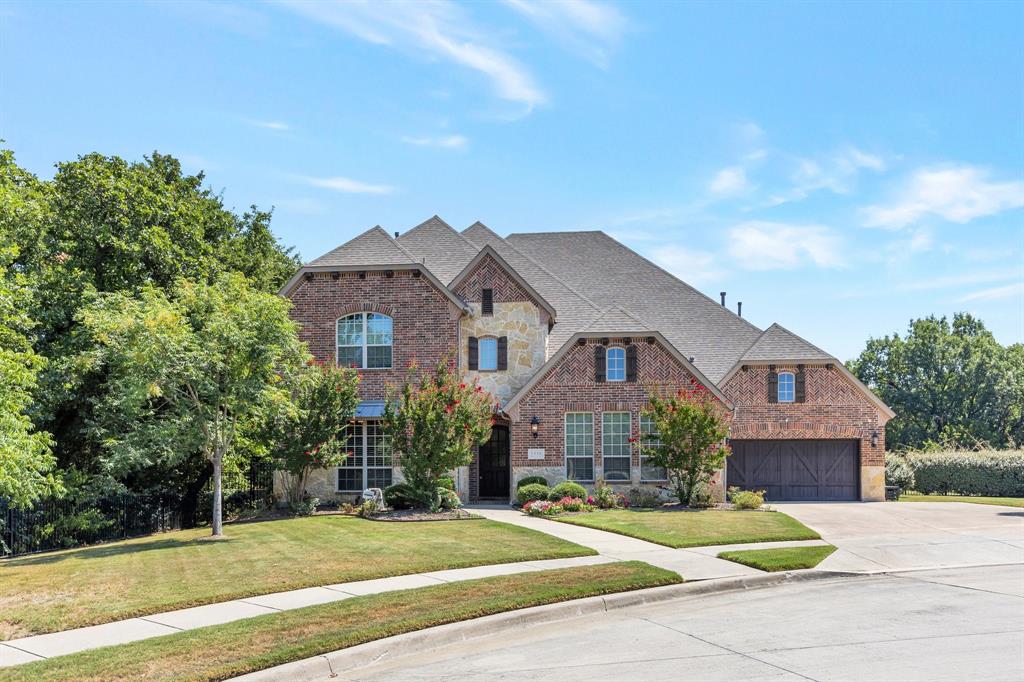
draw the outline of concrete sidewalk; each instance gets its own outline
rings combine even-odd
[[[98,625],[0,642],[0,667],[9,666],[100,647],[121,644],[261,615],[343,600],[353,597],[493,576],[608,563],[616,561],[613,557],[599,555],[559,559],[518,562],[438,571],[315,587],[263,595],[139,617]]]
[[[473,512],[492,520],[528,528],[597,550],[601,556],[622,560],[636,560],[679,573],[688,581],[759,575],[762,571],[736,563],[716,558],[718,552],[736,549],[761,549],[775,547],[827,544],[822,541],[803,541],[767,543],[676,549],[611,532],[529,516],[510,508],[476,508]]]

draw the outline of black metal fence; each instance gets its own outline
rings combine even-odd
[[[180,529],[182,520],[182,497],[172,492],[128,492],[84,499],[45,499],[28,509],[15,509],[0,498],[0,555],[8,556],[73,547]],[[272,502],[273,470],[269,463],[260,462],[245,471],[225,475],[222,480],[225,516],[232,516],[264,508]],[[200,522],[209,522],[212,508],[212,480],[200,496],[197,516]]]

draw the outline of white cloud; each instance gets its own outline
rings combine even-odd
[[[710,191],[716,195],[725,196],[734,195],[748,191],[751,187],[744,168],[740,166],[730,166],[719,171],[714,177],[709,185]]]
[[[989,301],[1015,297],[1024,297],[1024,281],[1018,283],[985,289],[968,294],[957,299],[958,302],[983,301]]]
[[[250,119],[246,119],[246,123],[255,127],[279,131],[286,131],[290,129],[290,127],[287,123],[279,121],[270,121]]]
[[[305,182],[311,186],[334,190],[340,192],[346,193],[369,194],[388,194],[392,192],[394,188],[388,185],[370,184],[345,177],[338,176],[326,178],[304,177]]]
[[[929,216],[937,216],[947,221],[962,224],[981,217],[1024,206],[1024,182],[1017,181],[995,182],[989,180],[989,171],[969,165],[961,165],[941,168],[921,169],[913,174],[898,198],[891,204],[869,206],[864,209],[866,226],[900,229]]]
[[[715,281],[719,281],[726,275],[725,271],[716,264],[713,255],[707,252],[687,249],[673,244],[669,244],[649,251],[649,255],[653,261],[684,281],[693,285],[708,284]]]
[[[515,10],[561,44],[564,49],[582,56],[602,68],[607,68],[609,61],[609,52],[618,44],[627,25],[625,17],[612,5],[595,3],[584,0],[549,0],[542,2],[534,0],[504,0],[505,4]]]
[[[465,149],[468,144],[468,139],[461,135],[457,135],[437,136],[433,137],[429,136],[419,137],[404,136],[400,139],[405,143],[417,146],[424,146],[459,149]]]
[[[443,59],[478,72],[489,78],[498,96],[503,99],[524,105],[528,111],[546,102],[547,97],[526,68],[511,56],[497,47],[496,37],[485,32],[471,22],[462,8],[446,0],[425,0],[417,2],[316,2],[309,0],[283,0],[282,4],[308,19],[343,30],[371,43],[405,49],[412,48],[430,57]]]
[[[729,252],[736,260],[738,266],[750,270],[793,269],[810,262],[820,267],[836,267],[843,264],[841,253],[842,242],[829,227],[818,225],[796,225],[776,222],[750,221],[736,226],[729,231]]]

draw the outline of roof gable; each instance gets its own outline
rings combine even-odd
[[[827,360],[838,362],[834,357],[778,324],[774,323],[760,335],[741,357],[742,361],[752,362],[765,361],[800,360]]]
[[[393,239],[378,225],[357,236],[307,264],[311,266],[328,266],[333,265],[356,266],[370,266],[408,264],[416,262],[416,258]]]
[[[493,246],[489,244],[482,248],[478,253],[448,285],[451,290],[456,291],[461,283],[471,274],[478,264],[489,258],[503,270],[528,294],[536,301],[538,305],[548,313],[552,324],[556,317],[556,310],[546,299],[531,286],[529,282],[525,279],[501,257]]]

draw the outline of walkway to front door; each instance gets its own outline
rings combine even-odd
[[[482,499],[499,499],[508,500],[510,491],[510,464],[509,431],[508,426],[496,425],[492,428],[490,440],[479,447],[479,460],[478,473],[479,479],[478,496]]]

